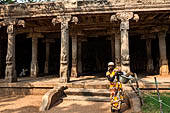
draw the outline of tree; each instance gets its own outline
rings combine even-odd
[[[16,3],[16,0],[2,0],[1,2],[0,0],[0,4],[7,4]]]
[[[48,1],[55,1],[53,0],[2,0],[1,2],[0,0],[0,4],[7,4],[18,3],[22,3],[20,2],[24,3],[28,2],[29,3],[35,2]]]

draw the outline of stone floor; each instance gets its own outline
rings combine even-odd
[[[41,103],[42,95],[28,95],[26,96],[6,96],[0,97],[0,113],[36,113],[40,112],[38,110]],[[41,112],[44,113],[110,113],[110,103],[108,102],[98,102],[80,101],[63,101],[62,103],[57,106],[53,107],[53,108],[46,112]],[[33,87],[33,85],[41,87],[48,86],[54,86],[58,83],[59,79],[54,76],[45,76],[47,77],[42,77],[34,78],[26,77],[18,78],[18,82],[14,83],[10,83],[8,84],[4,82],[4,79],[0,79],[0,87],[8,86],[13,87],[11,86],[20,87],[24,87],[24,83],[25,84],[29,83],[29,86],[25,85],[25,87],[29,87],[30,83]],[[86,76],[82,76],[78,78],[71,78],[71,82],[68,84],[74,84],[95,85],[99,85],[103,84],[104,85],[108,85],[109,83],[106,77],[98,76],[96,76],[101,74],[92,75],[94,74]],[[140,86],[141,88],[143,84],[153,84],[153,87],[155,87],[154,82],[154,77],[157,77],[158,82],[160,87],[162,84],[162,87],[166,86],[168,89],[170,85],[170,76],[148,75],[139,75],[139,80]],[[122,113],[131,113],[130,111],[126,111]]]
[[[98,73],[96,74],[89,74],[86,76],[81,76],[77,78],[71,78],[69,83],[67,84],[77,84],[90,85],[88,84],[93,85],[108,85],[109,83],[106,77],[104,77],[104,73]],[[34,87],[34,85],[38,85],[38,83],[41,87],[44,83],[44,85],[54,85],[55,87],[55,84],[59,84],[59,78],[58,78],[54,75],[49,75],[49,76],[33,78],[29,77],[22,77],[18,78],[18,82],[10,84],[11,86],[15,85],[16,86],[17,84],[19,88],[20,84],[23,86],[24,83],[29,83],[33,85]],[[138,77],[139,81],[139,85],[140,84],[142,88],[144,86],[142,85],[149,84],[154,84],[154,77],[157,77],[157,80],[160,85],[162,84],[166,85],[170,85],[170,75],[168,76],[153,75],[145,74],[139,74]],[[4,79],[0,79],[0,86],[5,85],[6,85],[6,84]]]
[[[39,107],[41,103],[42,96],[36,95],[29,95],[27,96],[14,96],[8,97],[10,96],[4,97],[0,97],[0,113],[110,113],[110,103],[108,102],[100,102],[82,101],[64,101],[59,104],[58,105],[53,107],[49,110],[45,112],[39,112]],[[122,109],[123,113],[130,113],[132,112],[125,110],[127,111],[123,110]]]

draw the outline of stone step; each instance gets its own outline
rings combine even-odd
[[[72,101],[87,101],[100,102],[110,102],[110,98],[109,97],[95,96],[80,96],[68,95],[67,97],[63,98],[63,100]]]
[[[65,90],[65,93],[68,95],[72,95],[87,96],[98,96],[109,97],[110,95],[109,89],[92,89],[78,88],[67,88],[69,89]]]

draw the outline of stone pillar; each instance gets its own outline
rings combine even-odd
[[[8,40],[8,46],[7,50],[6,63],[5,78],[6,82],[16,82],[17,80],[16,72],[15,67],[15,25],[23,25],[21,26],[25,27],[25,22],[24,20],[20,20],[12,18],[8,18],[4,19],[4,20],[0,22],[0,27],[3,26],[7,26]]]
[[[146,44],[147,56],[147,72],[152,72],[154,69],[152,56],[151,43],[152,39],[151,38],[147,38],[146,40]]]
[[[130,72],[130,64],[129,49],[129,38],[128,34],[129,26],[129,20],[133,18],[135,21],[136,19],[136,23],[139,19],[139,16],[137,14],[133,14],[133,12],[119,12],[121,13],[116,13],[116,15],[112,15],[110,19],[112,21],[110,22],[121,20],[120,26],[121,38],[121,65],[122,71],[129,72]]]
[[[50,44],[47,40],[46,45],[46,57],[44,69],[44,73],[49,73],[49,60],[50,48]]]
[[[14,32],[15,28],[13,24],[9,24],[7,27],[8,39],[8,46],[7,50],[6,63],[5,78],[6,81],[10,83],[12,82],[16,82],[17,80],[16,72],[15,67],[15,34]]]
[[[0,77],[1,79],[2,71],[2,40],[1,42],[2,38],[0,41]],[[0,37],[1,39],[1,35]]]
[[[30,32],[27,36],[27,38],[32,38],[32,58],[30,70],[30,77],[38,77],[39,70],[38,63],[38,38],[44,38],[44,36],[40,33],[31,32],[31,34]]]
[[[121,37],[120,39],[120,33],[116,33],[115,36],[115,64],[116,66],[120,66],[121,64],[121,39],[120,41]]]
[[[70,79],[68,71],[69,71],[69,66],[68,68],[69,64],[69,37],[68,22],[70,21],[64,19],[67,18],[70,19],[67,17],[60,17],[63,18],[63,21],[61,23],[61,51],[60,56],[61,54],[60,59],[60,82],[69,82],[69,78]]]
[[[72,36],[72,63],[71,76],[73,77],[77,77],[78,72],[77,71],[77,35],[75,34],[73,35]]]
[[[38,65],[37,56],[38,58],[38,38],[32,38],[32,55],[31,68],[31,77],[37,77],[38,75],[39,70]]]
[[[53,25],[55,25],[57,23],[61,23],[61,46],[60,61],[60,82],[65,83],[69,82],[70,78],[69,73],[69,23],[70,21],[75,23],[76,25],[78,21],[78,18],[76,17],[71,17],[71,15],[63,15],[61,16],[57,16],[57,18],[53,18],[52,21]]]
[[[80,38],[78,41],[78,73],[82,73],[82,42]]]
[[[113,63],[114,62],[115,56],[115,41],[113,36],[111,36],[111,48],[112,54],[111,52],[112,58]]]
[[[168,63],[166,52],[166,39],[165,41],[166,36],[166,32],[164,31],[162,31],[158,33],[159,42],[159,46],[160,58],[160,75],[168,75],[169,72]]]
[[[55,26],[56,23],[61,23],[61,46],[60,61],[60,82],[65,83],[69,82],[70,79],[69,74],[69,66],[68,68],[69,64],[69,29],[68,27],[70,19],[71,21],[71,16],[67,15],[69,16],[64,15],[66,16],[58,16],[58,17],[53,19],[52,22]]]
[[[50,37],[53,37],[49,35],[43,40],[41,41],[46,44],[46,55],[45,59],[46,57],[45,62],[44,69],[44,73],[47,74],[49,73],[49,63],[50,49],[50,44],[55,42],[55,40]]]
[[[128,30],[126,29],[122,29],[121,32],[121,63],[122,71],[130,72],[130,64],[129,49],[129,43]]]

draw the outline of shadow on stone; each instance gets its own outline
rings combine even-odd
[[[43,97],[42,99],[42,103],[39,109],[39,111],[44,111],[48,110],[55,105],[57,105],[61,103],[63,101],[61,99],[65,96],[66,96],[64,92],[65,88],[66,89],[68,88],[66,86],[63,86],[59,87],[55,87],[47,92]]]

